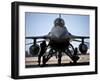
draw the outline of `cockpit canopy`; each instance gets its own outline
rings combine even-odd
[[[61,18],[56,18],[54,22],[55,28],[57,26],[64,27],[65,23],[63,19]]]

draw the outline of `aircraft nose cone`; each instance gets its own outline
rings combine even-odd
[[[51,32],[51,34],[57,38],[61,38],[61,37],[65,36],[66,32],[67,33],[64,28],[59,27],[55,27]]]
[[[62,35],[62,33],[58,32],[53,35],[57,38],[60,38]]]

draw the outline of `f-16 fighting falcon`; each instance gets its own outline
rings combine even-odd
[[[39,59],[38,57],[38,61],[40,66],[41,58],[42,56],[43,58],[42,62],[44,66],[52,56],[55,55],[57,57],[58,61],[58,65],[61,65],[61,62],[63,54],[64,52],[68,57],[69,55],[70,59],[74,62],[72,63],[77,63],[77,62],[79,58],[79,56],[77,54],[78,50],[77,52],[77,48],[74,48],[72,44],[70,42],[72,41],[81,42],[79,46],[79,50],[82,54],[86,54],[87,52],[88,47],[87,46],[84,41],[84,39],[89,39],[89,36],[77,36],[73,35],[69,32],[68,31],[66,25],[65,27],[65,23],[64,21],[61,17],[61,14],[59,14],[59,18],[56,18],[54,21],[54,25],[50,32],[46,35],[42,36],[37,36],[33,37],[35,36],[30,37],[26,37],[26,39],[32,39],[34,40],[33,44],[30,48],[31,54],[35,54],[34,53],[38,55]],[[44,41],[47,41],[48,41],[48,44],[43,46],[44,45],[40,46],[36,44],[39,42],[43,42],[39,45],[43,44]],[[39,39],[43,39],[45,40],[43,41],[36,41]],[[50,49],[48,53],[46,53],[46,51],[48,48],[49,46],[49,50]],[[81,39],[81,41],[79,40],[75,40],[77,39]],[[41,50],[44,49],[46,50]],[[42,53],[44,54],[41,54]]]

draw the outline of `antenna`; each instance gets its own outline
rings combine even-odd
[[[61,18],[61,14],[59,14],[59,18]]]

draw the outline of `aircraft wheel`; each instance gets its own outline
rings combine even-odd
[[[74,55],[74,48],[72,44],[69,44],[68,51],[69,53],[70,51],[71,55]]]

